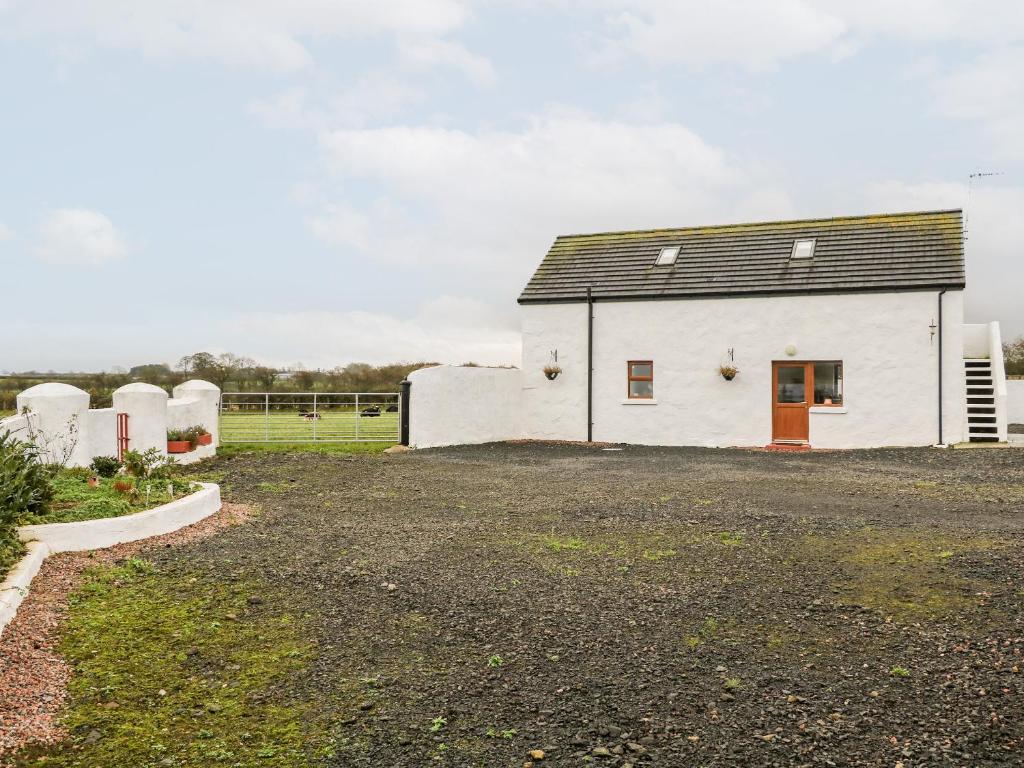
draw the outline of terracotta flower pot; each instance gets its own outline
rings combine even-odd
[[[198,436],[197,441],[197,445],[207,446],[212,444],[212,433],[205,433]]]
[[[186,453],[192,450],[191,442],[187,440],[179,441],[175,441],[167,440],[167,450],[168,454],[179,454]]]

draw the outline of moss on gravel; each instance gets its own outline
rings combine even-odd
[[[979,597],[992,587],[987,581],[964,574],[958,564],[963,556],[997,550],[1001,546],[997,540],[980,536],[955,536],[918,530],[882,530],[866,527],[842,537],[805,537],[804,545],[819,556],[832,555],[843,567],[846,578],[837,584],[845,602],[876,610],[901,622],[949,617],[969,612],[981,603]]]
[[[277,767],[304,766],[331,752],[328,732],[312,701],[289,697],[284,693],[310,663],[315,649],[302,638],[301,620],[288,613],[262,611],[254,586],[218,583],[174,573],[160,573],[144,560],[132,559],[120,567],[95,569],[71,599],[70,617],[60,650],[73,668],[69,704],[63,722],[71,737],[54,748],[31,750],[22,756],[18,766],[103,766],[109,768],[217,765]]]

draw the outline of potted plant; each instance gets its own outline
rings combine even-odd
[[[189,452],[193,449],[192,438],[188,430],[175,429],[167,430],[167,452],[170,454],[180,454]]]
[[[202,425],[197,425],[190,428],[188,432],[192,441],[194,446],[206,446],[212,444],[212,434]]]
[[[720,366],[719,372],[726,381],[730,381],[734,379],[738,372],[738,368],[730,364]]]
[[[543,368],[544,374],[548,380],[555,380],[562,370],[559,365],[548,365]]]

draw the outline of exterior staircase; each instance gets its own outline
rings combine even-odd
[[[987,358],[966,358],[964,361],[966,380],[968,435],[970,442],[999,442],[994,384],[991,360]]]

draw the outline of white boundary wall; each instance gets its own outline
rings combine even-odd
[[[114,408],[90,409],[88,392],[64,383],[43,383],[19,393],[17,400],[19,412],[27,408],[28,416],[22,413],[0,420],[0,433],[10,431],[21,440],[32,441],[45,450],[50,461],[59,461],[70,451],[68,466],[88,466],[95,456],[117,456],[117,413],[128,413],[128,449],[143,451],[153,447],[166,454],[166,433],[168,428],[185,428],[202,425],[214,436],[212,444],[174,457],[178,463],[187,464],[215,455],[218,443],[220,390],[214,384],[200,380],[190,380],[174,388],[175,397],[171,400],[163,389],[149,384],[131,383],[113,392]]]
[[[521,411],[522,376],[519,369],[475,367],[438,366],[414,371],[408,377],[412,384],[410,396],[410,446],[423,448],[459,444],[474,444],[512,439],[521,437],[520,415]]]
[[[1006,380],[1007,396],[1007,414],[1009,423],[1018,424],[1024,424],[1024,380]]]

